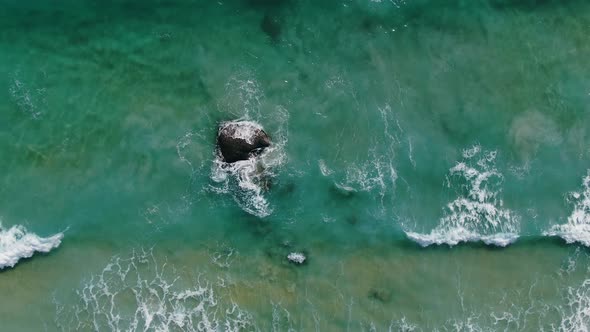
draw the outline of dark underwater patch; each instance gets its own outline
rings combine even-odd
[[[282,31],[282,25],[280,20],[277,16],[266,13],[263,17],[261,21],[260,26],[261,30],[268,36],[273,43],[275,43],[279,41]]]

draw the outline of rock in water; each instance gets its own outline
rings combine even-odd
[[[228,163],[233,163],[242,160],[246,160],[253,156],[257,155],[263,151],[266,147],[270,146],[271,142],[269,137],[264,131],[261,126],[253,122],[247,121],[233,121],[222,123],[218,129],[217,144],[224,161]]]
[[[278,42],[280,37],[282,28],[281,23],[277,17],[267,14],[265,14],[261,22],[260,27],[265,34],[270,38],[272,42]]]

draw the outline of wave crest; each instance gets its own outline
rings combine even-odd
[[[519,236],[517,233],[500,233],[489,235],[483,235],[477,232],[462,228],[442,230],[437,229],[428,234],[424,234],[413,232],[405,232],[408,238],[424,247],[432,245],[439,245],[446,244],[452,246],[456,245],[462,242],[482,242],[488,245],[503,247],[507,246],[515,242]]]
[[[519,219],[511,210],[503,208],[503,202],[499,197],[503,176],[495,167],[496,151],[483,152],[479,144],[463,151],[463,160],[450,169],[450,176],[447,180],[448,186],[456,188],[460,193],[458,197],[446,206],[445,216],[440,220],[439,225],[427,234],[410,231],[405,232],[409,238],[423,246],[446,244],[452,246],[462,242],[483,242],[489,245],[506,246],[516,241],[519,236]]]
[[[556,225],[552,226],[548,231],[544,232],[544,235],[551,236],[558,236],[565,240],[568,243],[573,243],[578,242],[585,246],[590,246],[590,170],[588,170],[588,174],[584,177],[582,186],[583,188],[583,192],[571,192],[568,196],[568,201],[574,205],[574,209],[572,213],[568,218],[566,224]]]
[[[15,225],[8,229],[4,229],[0,222],[0,270],[9,267],[14,267],[18,261],[24,258],[28,258],[33,256],[35,252],[41,252],[46,253],[56,248],[60,245],[63,238],[63,233],[59,233],[49,237],[44,238],[32,233],[28,232],[24,226],[20,225]]]

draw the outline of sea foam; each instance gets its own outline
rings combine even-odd
[[[590,169],[583,181],[583,192],[572,192],[567,195],[567,200],[574,205],[574,210],[568,218],[567,223],[553,226],[547,231],[543,235],[552,236],[558,236],[562,238],[568,243],[578,242],[586,246],[590,246]]]
[[[46,253],[59,246],[63,237],[63,233],[59,233],[49,237],[44,238],[32,233],[28,232],[24,226],[16,225],[8,229],[3,228],[0,223],[0,270],[9,267],[14,267],[20,259],[32,257],[36,251]]]
[[[243,211],[261,218],[269,216],[273,210],[265,195],[269,182],[276,174],[278,170],[286,161],[285,146],[287,142],[287,123],[289,116],[288,112],[284,107],[277,105],[267,114],[263,114],[261,104],[265,97],[261,87],[250,72],[244,72],[230,78],[226,86],[226,97],[222,99],[221,106],[240,122],[246,122],[250,123],[249,129],[235,133],[238,137],[247,138],[253,134],[248,130],[262,129],[260,122],[264,119],[265,130],[272,140],[271,146],[265,148],[263,152],[257,157],[230,163],[224,162],[221,154],[217,151],[212,166],[210,178],[213,182],[207,189],[218,194],[230,195]]]
[[[219,151],[214,160],[211,175],[211,179],[217,184],[211,188],[216,192],[221,193],[231,194],[238,205],[246,212],[259,217],[266,217],[272,213],[272,209],[264,194],[267,188],[266,182],[275,175],[274,171],[283,164],[286,158],[284,151],[285,138],[277,132],[276,140],[257,157],[230,163],[225,163]],[[259,123],[251,122],[255,128],[262,128]],[[240,133],[245,135],[248,133]]]
[[[483,242],[489,245],[506,246],[516,241],[519,236],[519,219],[511,210],[503,208],[503,201],[497,197],[501,191],[502,175],[495,167],[496,151],[482,151],[481,146],[477,145],[463,151],[463,160],[450,169],[450,175],[447,186],[457,188],[460,193],[458,197],[447,204],[444,215],[437,226],[429,233],[420,233],[412,231],[406,231],[406,235],[412,240],[423,246],[446,244],[452,246],[462,242]]]
[[[579,287],[568,287],[566,295],[567,305],[557,308],[561,317],[561,320],[558,326],[552,330],[563,332],[570,331],[575,331],[586,332],[590,331],[590,279],[586,279]]]
[[[127,257],[113,257],[103,270],[89,279],[77,292],[79,304],[73,307],[55,301],[57,311],[56,322],[62,330],[129,331],[202,331],[206,332],[253,330],[252,317],[249,313],[239,308],[233,301],[223,299],[217,295],[214,286],[200,278],[190,282],[181,277],[182,273],[167,263],[155,258],[151,250],[140,250]]]

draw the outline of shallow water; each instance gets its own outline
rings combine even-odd
[[[208,3],[195,1],[39,2],[0,1],[0,234],[6,242],[8,230],[15,225],[35,239],[64,235],[58,247],[27,259],[29,246],[16,266],[0,271],[0,327],[8,331],[134,330],[175,331],[246,330],[387,331],[585,331],[590,329],[590,278],[588,246],[590,235],[589,143],[590,5],[582,1],[343,1],[339,2],[238,0]],[[214,142],[218,123],[239,118],[261,124],[276,144],[263,158],[271,189],[265,191],[238,171],[224,169],[216,159]],[[297,267],[286,259],[292,251],[306,254],[306,264]],[[0,240],[0,260],[7,251]]]

